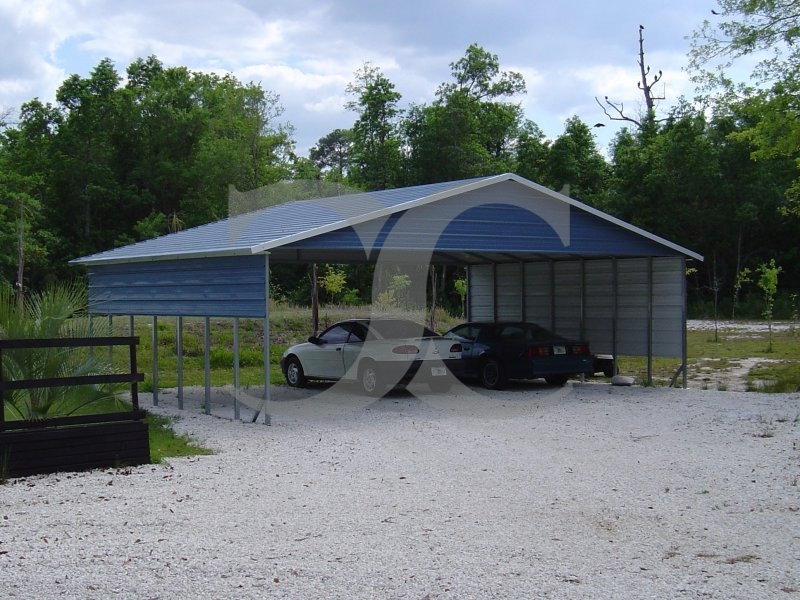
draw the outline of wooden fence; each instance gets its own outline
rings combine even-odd
[[[144,380],[144,375],[137,372],[136,347],[139,341],[138,337],[109,337],[9,340],[0,340],[0,366],[4,351],[45,348],[83,348],[129,346],[129,370],[125,373],[102,374],[18,380],[6,380],[0,368],[0,477],[17,477],[35,474],[143,464],[150,462],[148,427],[138,403],[138,383]],[[87,385],[105,383],[130,383],[132,410],[122,412],[25,420],[5,420],[5,392],[29,389]]]

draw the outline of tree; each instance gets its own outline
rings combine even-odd
[[[353,150],[353,133],[349,130],[336,129],[318,140],[317,144],[310,149],[309,158],[326,178],[335,181],[346,181],[350,166],[350,157]]]
[[[774,303],[775,296],[777,292],[778,280],[778,276],[782,270],[781,266],[777,266],[774,258],[767,263],[762,263],[758,268],[758,277],[757,284],[763,293],[764,297],[765,308],[763,312],[763,317],[767,319],[769,333],[768,352],[772,352],[773,348],[772,327],[772,323]]]
[[[657,96],[653,87],[662,80],[663,74],[660,69],[649,81],[650,71],[650,66],[646,64],[644,46],[643,26],[639,24],[639,50],[637,63],[640,71],[640,79],[637,83],[637,87],[642,93],[645,106],[644,114],[633,116],[625,111],[624,104],[610,100],[608,96],[604,97],[604,105],[596,96],[595,99],[609,119],[634,123],[639,130],[650,127],[661,120],[656,118],[656,109],[657,101],[665,99],[663,95]]]
[[[465,56],[450,64],[453,82],[441,84],[436,93],[437,98],[432,105],[412,106],[404,125],[404,129],[408,142],[411,177],[413,183],[425,183],[454,180],[495,174],[512,170],[515,165],[515,145],[522,127],[522,111],[519,105],[503,100],[525,92],[525,81],[519,73],[500,71],[499,58],[474,43],[467,48]]]
[[[568,195],[598,207],[604,204],[607,183],[610,173],[610,167],[597,148],[591,129],[576,116],[567,120],[564,133],[555,140],[550,147],[545,163],[547,167],[547,185],[558,191],[568,185]]]
[[[318,284],[328,295],[332,301],[337,301],[345,291],[345,287],[347,283],[347,276],[345,271],[342,266],[330,265],[325,266],[323,275],[318,278]]]
[[[120,221],[120,211],[124,204],[121,197],[114,140],[125,120],[121,113],[116,92],[121,79],[110,60],[104,58],[86,79],[73,74],[57,90],[56,97],[64,116],[54,141],[57,163],[54,176],[57,195],[49,198],[48,209],[50,218],[59,225],[59,232],[67,243],[69,252],[78,255],[113,246],[116,228],[104,225]]]
[[[790,74],[796,74],[800,59],[800,47],[795,43],[800,37],[800,4],[795,0],[717,0],[717,9],[711,11],[713,18],[705,20],[700,28],[693,32],[689,67],[694,73],[695,80],[714,87],[719,86],[728,87],[731,83],[726,73],[738,60],[755,54],[757,59],[753,72],[753,78],[759,82],[771,82],[785,80]],[[706,69],[709,63],[713,63],[710,70]]]
[[[721,90],[722,101],[732,98],[742,98],[762,116],[749,128],[736,134],[742,139],[748,140],[754,147],[753,158],[760,159],[782,156],[795,160],[800,168],[800,103],[798,99],[800,71],[800,4],[796,0],[717,0],[719,10],[712,11],[713,20],[706,20],[700,29],[694,32],[689,66],[693,72],[695,81],[704,85],[706,92]],[[733,65],[745,57],[754,57],[757,61],[752,71],[751,82],[736,84],[729,78],[729,71]],[[782,210],[785,214],[800,218],[800,177],[796,176],[785,191],[786,203]]]
[[[531,121],[525,121],[520,129],[515,148],[515,158],[516,166],[514,171],[521,176],[544,185],[549,185],[549,157],[551,142],[547,140],[544,133],[538,125]]]
[[[127,69],[127,83],[123,86],[111,60],[103,60],[86,79],[74,74],[66,80],[57,93],[60,120],[55,127],[48,173],[51,181],[43,203],[47,219],[53,224],[58,242],[52,249],[55,260],[61,262],[82,255],[225,217],[228,213],[229,186],[246,191],[289,178],[293,143],[291,126],[277,123],[282,111],[278,96],[253,84],[243,85],[235,77],[191,72],[183,67],[165,67],[156,57],[135,60]]]
[[[20,121],[17,128],[5,130],[0,136],[0,223],[0,241],[2,261],[2,278],[15,283],[15,288],[21,302],[25,289],[32,283],[35,288],[48,273],[48,248],[53,242],[41,212],[49,181],[51,148],[55,125],[58,121],[58,113],[50,106],[35,100],[23,105],[20,112]]]
[[[707,258],[692,277],[694,300],[704,296],[715,290],[726,303],[733,303],[737,274],[769,255],[776,257],[786,264],[792,264],[797,253],[796,244],[785,242],[797,235],[795,226],[780,214],[781,191],[791,178],[791,163],[782,158],[752,161],[749,143],[733,134],[751,126],[753,116],[736,104],[709,119],[702,111],[683,105],[674,108],[667,121],[653,130],[634,133],[624,130],[618,134],[612,149],[613,175],[606,211],[702,254]]]
[[[352,128],[349,168],[350,167],[349,179],[352,185],[368,191],[382,190],[396,187],[401,181],[401,142],[398,133],[400,110],[397,106],[401,96],[395,89],[394,84],[386,78],[380,70],[366,62],[355,74],[356,80],[347,86],[346,92],[356,99],[347,102],[345,106],[359,115]]]

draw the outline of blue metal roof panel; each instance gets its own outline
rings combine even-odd
[[[245,254],[263,251],[281,240],[315,235],[320,229],[346,227],[352,220],[387,210],[391,211],[399,206],[426,198],[439,193],[492,178],[477,178],[342,196],[289,202],[163,236],[73,260],[77,264],[113,262],[127,262],[150,259]]]

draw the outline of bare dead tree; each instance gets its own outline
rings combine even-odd
[[[650,74],[650,66],[645,64],[644,39],[643,34],[644,26],[639,25],[639,51],[638,64],[640,68],[641,79],[637,83],[637,87],[643,94],[647,113],[642,117],[634,117],[625,112],[624,103],[611,101],[608,96],[604,96],[604,103],[595,97],[596,101],[606,115],[610,120],[631,122],[641,130],[646,123],[655,123],[664,119],[655,119],[656,101],[666,99],[663,95],[659,96],[654,93],[654,86],[661,81],[663,74],[661,70],[648,81]],[[594,127],[604,126],[601,122]]]

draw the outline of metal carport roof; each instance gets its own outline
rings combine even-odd
[[[442,261],[476,263],[491,259],[504,263],[503,255],[508,252],[539,257],[545,255],[564,256],[586,254],[612,256],[679,255],[702,260],[701,255],[512,173],[494,176],[349,195],[290,202],[73,260],[73,264],[96,265],[196,258],[250,255],[270,252],[275,260],[299,261],[305,252],[324,251],[327,262],[369,261],[369,253],[382,248],[387,234],[402,216],[427,221],[440,216],[435,210],[419,210],[448,200],[457,209],[442,230],[441,241],[433,249]],[[542,207],[545,203],[551,212],[560,206],[569,211],[570,227],[567,243],[553,235],[552,226],[541,219]],[[400,247],[418,249],[418,244],[406,238]],[[366,249],[363,242],[367,233],[375,237],[372,246]],[[509,235],[508,225],[514,226],[519,235]],[[505,207],[506,215],[498,214]]]

